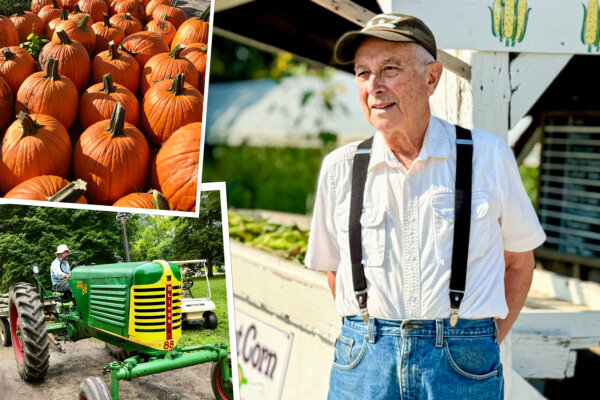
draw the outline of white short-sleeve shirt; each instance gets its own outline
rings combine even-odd
[[[367,280],[368,308],[371,317],[388,319],[425,319],[448,318],[450,314],[449,287],[453,238],[456,155],[456,135],[455,126],[432,116],[419,155],[408,170],[397,160],[379,132],[375,134],[367,175],[361,223],[364,271]],[[503,251],[521,252],[534,249],[543,243],[546,237],[523,186],[513,154],[506,142],[493,134],[478,130],[472,130],[474,148],[471,225],[465,295],[458,314],[462,318],[504,318],[508,312],[504,289],[505,265]],[[320,174],[305,264],[311,269],[337,271],[335,307],[341,316],[360,315],[353,288],[348,235],[352,164],[358,142],[339,148],[325,157]]]

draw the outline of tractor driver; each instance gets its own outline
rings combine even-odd
[[[56,254],[57,256],[54,260],[51,265],[51,279],[53,286],[53,290],[62,292],[69,291],[69,286],[68,281],[71,275],[70,266],[67,260],[63,260],[70,252],[68,248],[65,244],[62,244],[57,247]]]

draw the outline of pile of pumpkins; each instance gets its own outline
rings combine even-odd
[[[77,202],[125,207],[158,208],[195,212],[198,176],[208,35],[208,9],[199,17],[187,18],[186,13],[172,0],[32,0],[31,10],[0,18],[0,194],[7,198]],[[32,33],[49,38],[36,61],[22,45]],[[74,188],[80,191],[74,197],[61,195]],[[82,183],[74,186],[68,179]]]

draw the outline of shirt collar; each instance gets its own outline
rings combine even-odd
[[[425,160],[430,157],[436,157],[447,158],[450,153],[450,136],[446,128],[438,118],[431,116],[420,153],[416,160]],[[382,134],[378,130],[374,137],[369,165],[368,169],[370,170],[382,163],[386,163],[389,167],[397,167],[401,165],[387,144]]]

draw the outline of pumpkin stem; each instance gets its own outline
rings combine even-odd
[[[168,201],[164,195],[157,190],[153,189],[149,192],[152,193],[153,199],[153,209],[166,210],[170,210],[170,207]]]
[[[77,3],[76,5],[75,3],[74,8],[74,13],[77,14],[82,13],[82,11]]]
[[[55,9],[60,9],[60,8],[56,0],[52,0],[52,8]]]
[[[206,22],[210,16],[210,4],[201,15],[199,18],[202,21]]]
[[[46,75],[44,75],[44,77],[52,80],[52,81],[59,80],[60,78],[58,72],[58,63],[59,63],[58,59],[50,58],[49,57],[48,62],[46,68]]]
[[[76,181],[70,183],[56,193],[52,196],[48,196],[47,199],[48,201],[59,202],[73,203],[79,200],[85,192],[87,188],[87,183],[81,179],[77,179]]]
[[[69,12],[67,9],[61,9],[61,14],[60,19],[63,20],[68,20],[68,16]]]
[[[119,44],[118,49],[127,53],[130,55],[135,57],[135,54],[138,54],[126,48],[121,44]]]
[[[68,34],[62,29],[60,29],[56,31],[57,36],[59,37],[60,41],[59,43],[62,45],[68,45],[72,44],[72,42],[68,36]]]
[[[20,16],[24,15],[25,13],[24,9],[20,8],[17,11],[17,15]]]
[[[175,48],[170,52],[169,56],[173,58],[174,59],[181,59],[180,54],[186,47],[185,45],[181,44],[177,44]]]
[[[11,51],[9,47],[3,47],[2,50],[1,50],[5,60],[15,59],[15,54]]]
[[[184,89],[185,77],[183,73],[178,73],[175,77],[172,84],[171,88],[168,90],[171,92],[176,96],[183,94]]]
[[[110,22],[110,18],[108,14],[107,13],[103,13],[104,25],[104,27],[108,28],[112,27],[111,23]]]
[[[123,18],[130,21],[132,20],[131,15],[130,13],[125,13],[124,17]]]
[[[113,114],[112,114],[109,127],[107,129],[111,134],[111,138],[119,137],[122,136],[126,136],[124,128],[125,118],[125,109],[121,103],[117,102],[113,110]]]
[[[167,20],[167,13],[165,12],[164,11],[161,17],[161,20]]]
[[[109,73],[103,76],[103,87],[102,91],[107,94],[113,93],[117,90],[113,83],[112,77],[110,73]]]
[[[23,111],[22,111],[17,114],[17,118],[20,120],[22,127],[23,131],[20,138],[23,138],[29,136],[35,135],[38,129],[44,127],[33,120],[29,114]]]
[[[81,29],[85,29],[87,25],[90,15],[86,13],[87,14],[84,14],[77,25],[78,28]]]
[[[120,59],[120,55],[115,45],[114,41],[110,41],[108,45],[109,57],[110,60],[116,60]]]

